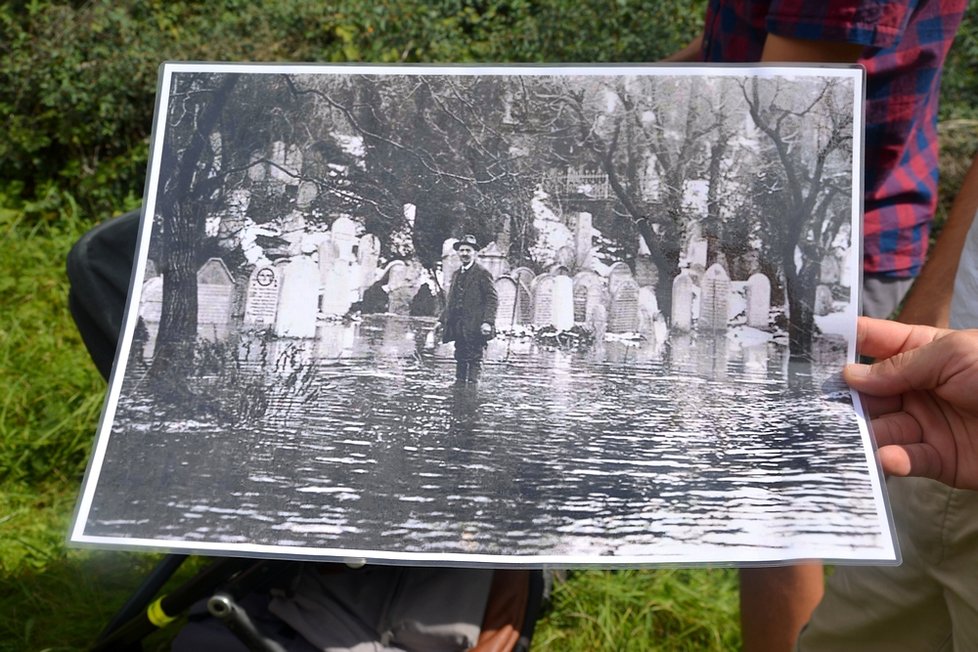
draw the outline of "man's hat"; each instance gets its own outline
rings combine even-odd
[[[458,251],[462,245],[468,245],[477,250],[479,249],[477,240],[475,236],[471,234],[465,234],[459,241],[455,242],[453,246],[454,250]]]

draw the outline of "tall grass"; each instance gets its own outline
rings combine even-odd
[[[551,605],[540,622],[534,640],[534,649],[571,652],[602,650],[628,651],[717,652],[740,649],[737,572],[729,569],[654,569],[610,571],[579,571],[571,573],[567,581],[555,586]]]

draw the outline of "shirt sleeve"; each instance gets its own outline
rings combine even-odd
[[[885,48],[893,46],[900,40],[911,16],[919,3],[935,2],[940,0],[876,0],[822,0],[815,2],[808,0],[774,0],[770,3],[766,21],[766,31],[784,37],[811,40],[845,42],[870,47]]]

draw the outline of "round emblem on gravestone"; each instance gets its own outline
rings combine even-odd
[[[263,268],[257,272],[255,279],[259,286],[266,287],[272,284],[275,279],[274,271],[269,268]]]

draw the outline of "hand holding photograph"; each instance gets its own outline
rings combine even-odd
[[[840,380],[841,366],[853,359],[860,276],[863,71],[858,67],[672,66],[530,67],[401,67],[170,63],[163,65],[136,266],[121,347],[70,540],[79,544],[243,555],[464,565],[752,564],[802,559],[892,563],[898,556],[870,436],[859,400]]]

